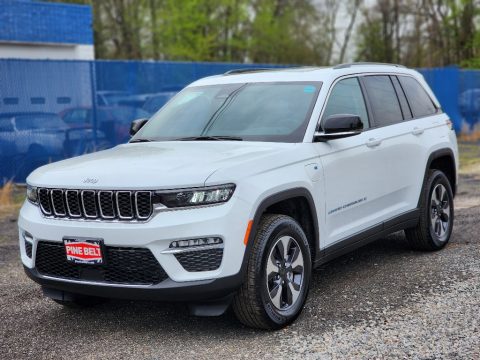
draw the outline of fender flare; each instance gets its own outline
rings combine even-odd
[[[422,184],[422,190],[424,185],[427,180],[429,170],[432,162],[438,158],[448,156],[452,161],[454,165],[453,169],[454,173],[453,179],[455,182],[452,187],[452,190],[454,197],[457,191],[457,171],[455,157],[452,149],[448,148],[442,148],[435,151],[430,154],[426,163],[424,176]],[[420,207],[420,200],[422,194],[420,193],[417,207]]]
[[[313,222],[314,242],[315,249],[312,249],[314,252],[312,260],[312,268],[321,255],[318,219],[314,201],[310,191],[302,187],[297,187],[273,194],[263,199],[256,209],[252,225],[244,255],[240,271],[242,278],[246,271],[248,264],[249,255],[251,253],[255,237],[261,218],[265,210],[270,206],[276,203],[293,198],[302,197],[306,199],[310,210]]]

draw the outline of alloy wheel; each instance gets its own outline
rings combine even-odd
[[[443,184],[437,184],[432,191],[430,208],[431,220],[430,222],[432,233],[435,234],[440,241],[445,241],[448,237],[448,232],[450,225],[450,220],[451,214],[449,194],[448,194],[447,190]]]
[[[304,259],[298,242],[290,236],[282,236],[275,243],[270,252],[267,263],[266,272],[266,283],[269,297],[273,305],[279,310],[284,310],[288,309],[294,305],[298,299],[302,290],[304,279]]]

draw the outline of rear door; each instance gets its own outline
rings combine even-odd
[[[403,125],[404,131],[407,135],[405,141],[410,144],[411,154],[408,163],[408,171],[410,175],[407,179],[409,186],[409,190],[406,196],[409,203],[409,207],[413,208],[417,206],[423,182],[426,166],[431,149],[450,141],[446,136],[445,129],[448,117],[441,110],[430,97],[418,80],[411,76],[399,75],[396,78],[407,100],[411,114],[411,118]]]
[[[361,78],[367,94],[369,103],[372,110],[372,116],[374,124],[369,137],[369,141],[375,140],[377,145],[372,151],[377,152],[377,157],[380,164],[377,170],[384,173],[373,180],[372,185],[375,189],[374,194],[370,200],[379,220],[386,221],[402,215],[408,216],[408,212],[417,206],[418,198],[417,187],[422,183],[425,163],[424,159],[426,150],[421,141],[422,131],[411,121],[412,115],[408,102],[396,76],[386,75],[368,75]]]

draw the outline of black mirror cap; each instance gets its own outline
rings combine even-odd
[[[129,134],[130,132],[130,136],[134,136],[148,121],[148,119],[146,118],[143,118],[139,119],[133,120],[131,124]]]
[[[359,135],[363,129],[363,124],[359,116],[355,115],[345,114],[336,114],[338,115],[333,115],[326,118],[323,124],[323,132],[316,132],[314,136],[314,142],[322,142]]]
[[[332,115],[326,118],[323,126],[323,130],[325,134],[341,133],[346,132],[357,132],[363,130],[363,124],[360,117],[358,115],[344,114],[335,114],[337,115]]]

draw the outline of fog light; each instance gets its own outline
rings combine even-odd
[[[169,248],[183,248],[200,246],[213,245],[222,244],[223,242],[224,241],[220,238],[216,237],[209,237],[205,238],[202,238],[183,240],[174,241],[170,244]]]

